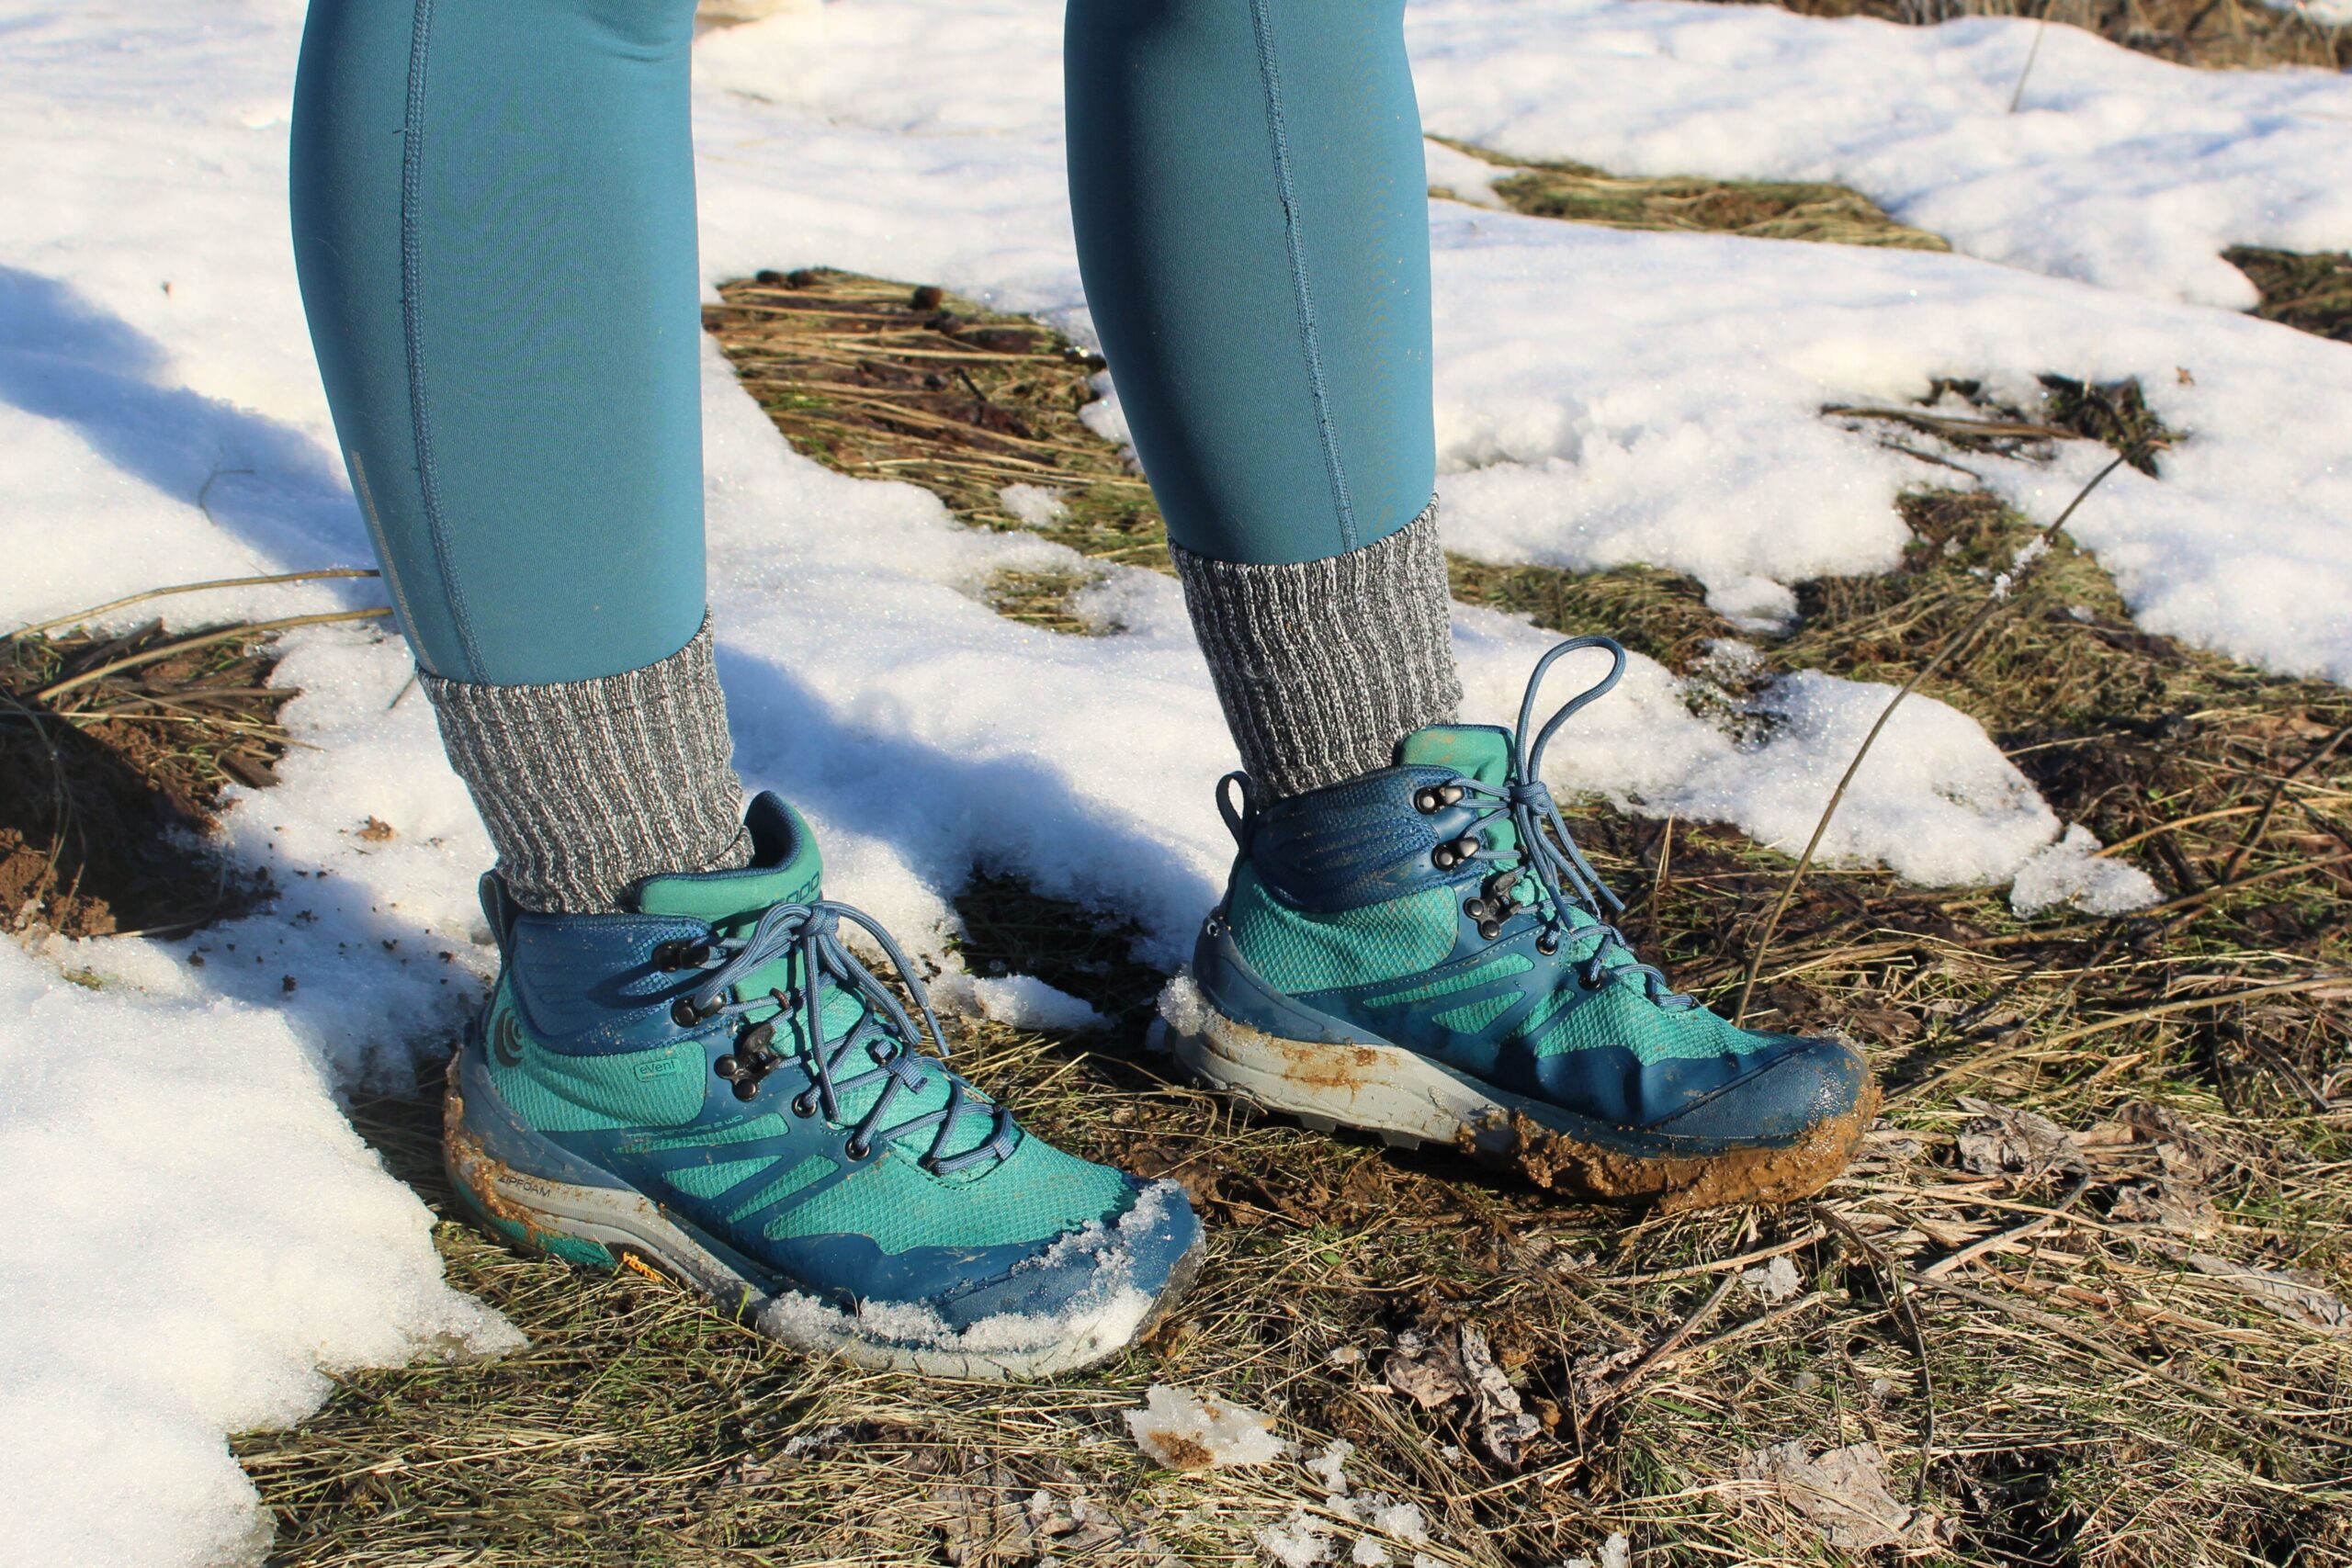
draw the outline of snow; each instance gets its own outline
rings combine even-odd
[[[337,1110],[298,1021],[232,996],[147,942],[87,942],[62,955],[98,988],[60,984],[55,968],[0,942],[0,1179],[12,1201],[0,1255],[10,1286],[0,1297],[0,1560],[19,1563],[120,1565],[253,1556],[267,1539],[222,1433],[300,1417],[326,1396],[331,1372],[428,1356],[503,1351],[521,1340],[492,1311],[445,1287],[422,1204],[386,1172]]]
[[[998,977],[976,977],[948,973],[933,988],[933,1002],[1020,1030],[1066,1034],[1104,1027],[1105,1020],[1093,1006],[1032,976],[1013,975]]]
[[[1828,23],[1763,6],[1713,7],[1645,0],[1417,0],[1406,18],[1426,129],[1521,158],[1568,158],[1623,175],[1688,174],[1841,182],[1971,255],[2119,289],[2233,308],[2253,304],[2255,289],[2219,253],[2234,243],[2304,250],[2352,248],[2352,78],[2316,71],[2202,71],[2132,52],[2079,28],[2013,17],[1977,17],[1924,29],[1858,17]]]
[[[1290,1446],[1274,1435],[1272,1417],[1238,1404],[1183,1388],[1154,1383],[1147,1391],[1145,1406],[1125,1412],[1125,1422],[1139,1449],[1156,1462],[1174,1470],[1192,1471],[1264,1464],[1281,1457]]]
[[[1896,493],[1948,476],[1822,420],[1824,404],[1910,399],[1947,374],[2029,399],[2037,372],[2140,380],[2155,412],[2187,436],[2154,477],[2117,472],[2068,528],[2115,578],[2138,624],[2267,668],[2352,681],[2352,467],[2341,459],[2352,353],[2212,306],[2245,301],[2221,244],[2348,244],[2345,82],[2311,73],[2188,73],[2052,28],[2018,116],[2005,114],[2027,33],[2001,20],[1919,31],[1645,0],[1421,0],[1408,13],[1431,129],[1615,167],[1847,177],[1972,254],[1943,255],[1589,230],[1453,202],[1433,210],[1442,493],[1449,544],[1476,556],[1585,568],[1644,561],[1694,574],[1724,611],[1769,628],[1808,575],[1884,570],[1905,544]],[[251,1560],[263,1528],[222,1434],[301,1416],[338,1371],[512,1344],[511,1330],[438,1281],[425,1211],[356,1141],[334,1101],[357,1085],[400,1085],[460,1026],[492,965],[471,886],[489,852],[396,641],[379,625],[307,628],[284,643],[295,750],[272,792],[238,795],[222,849],[283,890],[275,908],[198,935],[0,951],[0,1161],[19,1207],[0,1324],[0,1557],[60,1564]],[[61,7],[0,0],[0,144],[25,150],[0,181],[0,625],[39,620],[145,586],[366,561],[298,305],[283,213],[286,127],[300,0]],[[841,479],[792,454],[709,348],[704,356],[712,597],[743,772],[804,807],[825,842],[830,886],[952,970],[950,897],[977,863],[1136,921],[1144,960],[1174,967],[1230,860],[1209,792],[1232,754],[1170,580],[1118,568],[1082,601],[1107,637],[1067,637],[1002,621],[977,595],[993,569],[1079,564],[1034,533],[967,534],[924,491]],[[709,35],[698,47],[696,114],[706,278],[819,263],[945,285],[1090,336],[1061,187],[1057,0],[842,0]],[[1887,689],[1808,673],[1756,685],[1735,651],[1682,679],[1645,659],[1552,748],[1554,784],[1800,847]],[[2085,909],[2141,892],[2057,818],[1965,715],[1912,697],[1857,780],[1825,851],[1920,881],[2058,888]],[[1498,614],[1464,611],[1457,626],[1471,720],[1507,721],[1544,635]],[[320,582],[161,602],[172,622],[332,611],[379,602],[368,582]],[[1986,483],[2037,518],[2052,518],[2107,454],[2084,447],[2044,466],[1971,457]],[[1072,1001],[1014,976],[972,983],[981,1011],[1037,1021]],[[1486,166],[1433,148],[1431,177],[1478,201]],[[1114,398],[1087,419],[1124,442]],[[1051,498],[1005,497],[1034,525]]]
[[[767,1299],[756,1309],[760,1329],[791,1344],[808,1347],[841,1343],[854,1337],[883,1337],[906,1347],[1012,1362],[1076,1342],[1119,1346],[1131,1337],[1150,1310],[1154,1299],[1134,1282],[1133,1255],[1122,1238],[1147,1233],[1162,1222],[1177,1187],[1162,1180],[1148,1186],[1128,1211],[1110,1227],[1097,1222],[1069,1235],[1023,1267],[1062,1267],[1082,1258],[1091,1261],[1087,1282],[1053,1313],[1003,1313],[978,1319],[958,1331],[922,1303],[862,1302],[854,1314],[808,1295],[787,1292]]]
[[[2010,899],[2015,913],[2028,919],[2056,908],[2068,907],[2088,915],[2109,917],[2145,908],[2158,902],[2160,892],[2144,870],[2118,860],[2099,858],[2098,840],[2079,824],[2069,826],[2060,839],[2034,854],[2016,871]]]
[[[1431,1542],[1427,1519],[1420,1506],[1383,1492],[1356,1493],[1344,1469],[1355,1448],[1346,1439],[1334,1439],[1304,1465],[1324,1493],[1319,1508],[1297,1506],[1282,1521],[1259,1528],[1254,1537],[1270,1560],[1283,1568],[1306,1568],[1333,1561],[1342,1537],[1352,1532],[1344,1561],[1359,1568],[1381,1568],[1391,1562],[1390,1545],[1424,1546]],[[1436,1558],[1416,1551],[1411,1560],[1416,1568],[1434,1568]]]

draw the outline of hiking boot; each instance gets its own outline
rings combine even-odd
[[[1877,1105],[1877,1091],[1860,1057],[1840,1043],[1738,1029],[1672,989],[1608,921],[1622,907],[1578,852],[1539,774],[1544,745],[1570,716],[1613,687],[1624,667],[1623,649],[1607,637],[1577,637],[1548,651],[1531,678],[1516,734],[1496,727],[1433,726],[1403,738],[1391,768],[1261,807],[1240,773],[1219,784],[1219,805],[1240,846],[1226,898],[1203,928],[1193,965],[1198,1006],[1179,987],[1168,1008],[1176,1054],[1206,1080],[1325,1130],[1343,1125],[1374,1132],[1393,1145],[1450,1145],[1566,1192],[1610,1200],[1657,1200],[1670,1207],[1793,1200],[1819,1190],[1849,1162]],[[1581,648],[1609,650],[1613,669],[1530,735],[1538,686],[1554,660]]]
[[[746,817],[756,852],[749,868],[646,879],[619,915],[546,915],[521,910],[486,876],[483,900],[505,962],[487,1010],[450,1066],[444,1151],[456,1188],[489,1226],[525,1247],[600,1268],[636,1258],[695,1286],[774,1339],[871,1366],[977,1377],[1040,1377],[1091,1365],[1128,1346],[1167,1309],[1198,1266],[1201,1228],[1179,1189],[1075,1158],[1017,1127],[1012,1116],[917,1047],[925,1035],[946,1050],[922,987],[898,947],[867,916],[820,897],[819,854],[806,823],[775,795],[759,795]],[[899,969],[912,1012],[842,940],[859,926]]]

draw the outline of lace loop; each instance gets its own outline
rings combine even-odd
[[[685,998],[700,1019],[743,1018],[765,1009],[759,1029],[796,1019],[805,1022],[800,1065],[809,1077],[809,1089],[793,1099],[796,1109],[812,1100],[830,1122],[842,1121],[842,1096],[879,1081],[881,1090],[853,1128],[849,1146],[870,1155],[877,1146],[929,1128],[934,1132],[922,1163],[941,1175],[1012,1154],[1015,1123],[1005,1107],[974,1102],[961,1080],[950,1075],[945,1105],[889,1125],[885,1121],[899,1098],[928,1088],[929,1077],[917,1045],[927,1036],[944,1059],[950,1050],[924,987],[904,953],[876,919],[853,907],[821,899],[771,906],[743,940],[710,943],[697,965],[708,971]],[[841,937],[844,919],[863,930],[881,949],[917,1006],[910,1015],[893,988],[872,972]],[[824,1040],[823,989],[828,983],[859,1000],[859,1019],[834,1043]],[[728,1000],[734,989],[778,960],[789,962],[787,986],[745,1000]],[[991,1119],[989,1137],[960,1155],[944,1155],[961,1121],[976,1115]],[[842,1077],[842,1068],[862,1054],[873,1066]]]
[[[1473,831],[1498,817],[1508,817],[1519,842],[1513,852],[1484,850],[1467,858],[1511,862],[1501,876],[1526,873],[1539,890],[1532,906],[1542,917],[1548,956],[1572,930],[1565,912],[1572,904],[1588,914],[1598,939],[1590,953],[1577,962],[1579,980],[1592,989],[1618,979],[1639,976],[1650,1002],[1681,1010],[1699,1005],[1695,998],[1673,991],[1661,971],[1634,958],[1632,946],[1609,919],[1625,908],[1577,847],[1540,771],[1546,746],[1569,718],[1616,687],[1627,666],[1623,647],[1606,636],[1584,636],[1563,640],[1538,660],[1523,696],[1514,739],[1513,781],[1499,788],[1465,776],[1453,781],[1469,795],[1483,800]],[[1593,649],[1607,650],[1612,660],[1608,672],[1555,711],[1529,741],[1539,690],[1551,665],[1568,653]],[[1629,962],[1605,963],[1612,951],[1622,952]]]

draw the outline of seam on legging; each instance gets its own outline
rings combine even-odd
[[[1315,324],[1312,290],[1306,266],[1298,197],[1293,179],[1269,0],[1250,0],[1279,197],[1284,211],[1285,240],[1296,306],[1302,348],[1308,375],[1317,431],[1324,452],[1343,552],[1359,547],[1351,503],[1339,451]]]
[[[453,564],[447,523],[440,502],[433,449],[423,347],[420,218],[427,73],[434,0],[416,0],[408,76],[403,132],[400,223],[402,331],[411,403],[412,425],[423,509],[447,603],[469,678],[479,678],[481,662]]]

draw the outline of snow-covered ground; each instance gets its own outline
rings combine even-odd
[[[2351,679],[2352,351],[2212,308],[2246,297],[2215,253],[2230,242],[2352,246],[2346,85],[2322,74],[2195,74],[2053,29],[2016,117],[2006,114],[2027,32],[1997,22],[1918,31],[1646,0],[1424,0],[1408,13],[1431,129],[1621,168],[1847,178],[1973,254],[1948,256],[1589,230],[1448,203],[1434,210],[1443,492],[1452,544],[1489,558],[1589,566],[1647,560],[1695,574],[1725,610],[1769,622],[1804,576],[1888,567],[1904,540],[1893,497],[1933,473],[1821,421],[1822,404],[1913,397],[1941,373],[2023,391],[2038,371],[2138,378],[2184,443],[2157,479],[2120,472],[2075,524],[2144,624],[2269,667]],[[422,1207],[356,1144],[330,1097],[448,1038],[489,965],[470,885],[488,852],[392,638],[345,626],[297,634],[283,671],[302,749],[229,818],[228,846],[286,890],[276,908],[199,937],[0,948],[0,1162],[17,1204],[0,1315],[0,1559],[47,1563],[202,1562],[253,1540],[252,1500],[220,1435],[304,1411],[332,1370],[503,1344],[510,1330],[440,1284]],[[1,626],[42,618],[144,586],[365,559],[299,311],[281,205],[299,0],[0,1]],[[1208,793],[1230,754],[1171,581],[1126,570],[1096,591],[1125,635],[1070,639],[1001,621],[971,592],[993,567],[1057,558],[1039,540],[964,534],[923,491],[842,479],[792,455],[712,351],[705,355],[713,598],[744,773],[801,802],[825,835],[832,887],[935,954],[949,893],[976,860],[1136,916],[1155,962],[1177,962],[1227,853]],[[835,0],[704,39],[695,102],[707,277],[817,263],[943,283],[1088,332],[1060,187],[1058,0]],[[1815,675],[1777,682],[1756,701],[1783,721],[1754,750],[1692,714],[1673,674],[1645,660],[1555,749],[1560,782],[1800,843],[1885,690]],[[2145,887],[2064,827],[1967,716],[1922,699],[1905,706],[1845,807],[1828,850],[1925,881],[2007,883],[2108,908]],[[1504,722],[1544,635],[1494,614],[1464,612],[1458,625],[1472,716]],[[369,602],[364,583],[166,602],[174,615],[285,615]],[[2046,469],[1987,460],[1985,481],[2048,518],[2104,454],[2083,451]],[[973,1005],[1041,1017],[1055,998],[1000,984]]]

